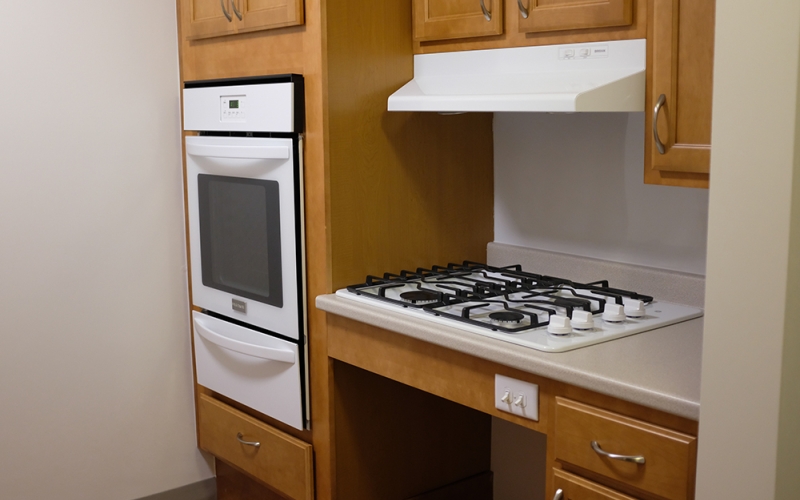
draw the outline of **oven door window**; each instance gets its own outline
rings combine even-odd
[[[239,178],[202,174],[198,174],[198,191],[201,250],[202,278],[203,285],[278,307],[283,307],[281,264],[279,185],[277,181]]]

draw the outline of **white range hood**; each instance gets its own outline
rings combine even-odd
[[[388,102],[388,111],[475,112],[598,112],[617,111],[621,112],[644,111],[645,89],[646,40],[639,39],[591,43],[467,51],[414,55],[414,79],[390,96]]]

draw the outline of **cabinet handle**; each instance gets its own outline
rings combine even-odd
[[[241,13],[238,9],[236,5],[236,4],[238,0],[231,0],[231,3],[234,13],[241,22],[243,18]]]
[[[658,130],[657,126],[659,113],[662,107],[666,101],[666,96],[663,94],[661,94],[658,99],[653,112],[653,121],[652,125],[654,138],[658,152],[663,155],[665,152],[665,145],[661,141],[658,134]]]
[[[597,441],[592,441],[591,444],[592,449],[597,453],[601,455],[612,459],[635,463],[638,464],[645,464],[645,457],[641,456],[642,455],[634,456],[620,455],[607,452],[601,449]]]
[[[255,447],[255,448],[259,448],[260,446],[260,442],[256,442],[248,441],[243,440],[243,435],[241,432],[237,434],[237,440],[242,444]]]
[[[560,489],[557,489],[553,498],[553,500],[563,500],[564,497],[563,490],[559,488]]]
[[[225,7],[225,0],[220,0],[220,2],[223,13],[229,22],[233,21],[232,20],[232,17]]]
[[[523,6],[522,0],[517,0],[518,5],[520,13],[523,19],[527,19],[529,15],[528,7],[527,9],[524,5]]]
[[[488,11],[484,3],[484,0],[479,0],[480,2],[480,6],[484,17],[485,17],[486,21],[491,21],[492,17],[492,15],[490,11]]]

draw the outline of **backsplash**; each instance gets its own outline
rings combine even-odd
[[[495,242],[701,275],[705,274],[708,190],[644,185],[643,180],[645,113],[584,113],[580,114],[496,113],[494,121]]]

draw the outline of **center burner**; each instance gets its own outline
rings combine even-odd
[[[389,309],[425,320],[544,351],[559,352],[634,334],[702,316],[702,310],[687,306],[657,301],[650,296],[609,286],[606,280],[585,283],[523,271],[520,265],[497,267],[466,261],[461,264],[450,264],[445,267],[419,268],[415,271],[403,271],[399,274],[386,273],[381,277],[368,275],[365,282],[337,291],[338,296]]]

